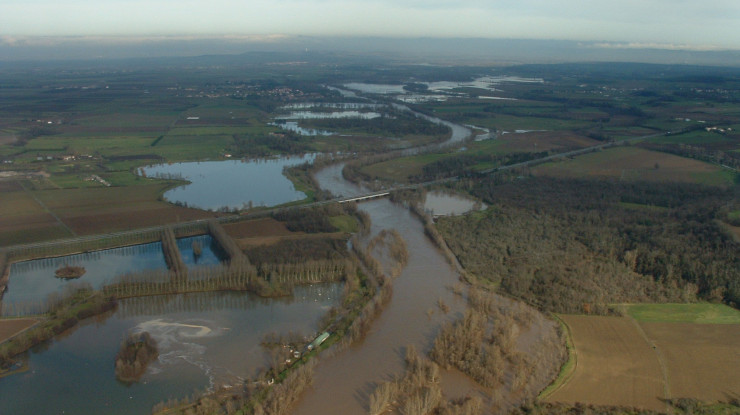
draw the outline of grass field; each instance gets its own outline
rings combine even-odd
[[[434,153],[400,158],[386,161],[363,167],[362,171],[372,177],[377,177],[396,182],[406,182],[411,177],[420,175],[424,166],[433,162],[461,154],[476,156],[494,155],[499,156],[509,154],[518,153],[552,151],[585,147],[598,144],[597,141],[577,134],[559,131],[543,131],[515,134],[504,134],[492,139],[469,143],[466,150],[460,153]],[[470,168],[476,170],[482,170],[496,166],[489,163],[479,163]]]
[[[723,304],[699,303],[701,304],[637,304],[625,306],[629,316],[640,322],[662,322],[685,323],[708,324],[740,324],[740,311]]]
[[[620,405],[638,407],[662,411],[667,407],[661,400],[664,396],[662,372],[654,351],[642,337],[634,323],[628,318],[565,315],[561,317],[569,327],[577,355],[576,369],[570,380],[549,396],[546,400],[550,402],[574,403],[581,402],[598,405]]]
[[[336,227],[339,231],[349,233],[354,233],[358,231],[359,225],[357,221],[353,216],[349,215],[343,215],[339,216],[328,217],[332,226]]]
[[[705,184],[710,185],[730,185],[734,183],[735,174],[719,167],[706,163],[665,153],[657,152],[629,146],[613,148],[565,160],[547,163],[533,169],[533,174],[538,175],[573,178],[580,177],[606,177],[624,180],[642,180],[664,182],[673,181]]]

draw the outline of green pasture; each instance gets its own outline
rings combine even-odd
[[[336,216],[329,217],[329,221],[331,225],[338,229],[339,231],[349,233],[354,233],[358,231],[359,225],[357,221],[353,216],[349,215],[342,215]]]
[[[642,322],[666,322],[687,323],[710,324],[740,324],[740,310],[735,309],[723,304],[702,303],[680,304],[670,303],[672,304],[637,304],[625,305],[627,314],[636,320]]]

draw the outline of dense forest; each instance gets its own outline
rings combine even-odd
[[[500,285],[502,290],[546,310],[561,312],[607,312],[605,304],[641,301],[692,301],[699,299],[724,302],[737,306],[740,302],[740,246],[726,230],[726,224],[740,203],[737,187],[727,189],[686,184],[652,183],[562,179],[538,177],[512,178],[497,177],[469,180],[457,185],[489,204],[489,210],[461,217],[441,218],[437,226],[464,267],[478,277]]]

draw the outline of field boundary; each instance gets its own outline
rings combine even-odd
[[[573,342],[571,330],[567,323],[556,314],[552,313],[551,315],[558,321],[566,336],[566,349],[568,353],[568,358],[563,364],[558,375],[551,384],[546,387],[537,397],[538,400],[542,400],[547,398],[568,383],[576,372],[578,361],[577,351]]]
[[[627,315],[626,317],[629,318],[632,323],[636,328],[640,335],[651,348],[654,352],[662,373],[663,381],[663,390],[666,409],[666,413],[671,414],[673,413],[673,409],[669,402],[671,397],[670,388],[670,383],[668,373],[667,365],[662,353],[655,343],[651,340],[644,331],[639,322],[631,316]]]

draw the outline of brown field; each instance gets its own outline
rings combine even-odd
[[[53,239],[72,235],[64,228],[64,224],[78,235],[97,234],[199,219],[213,216],[213,214],[201,210],[178,207],[156,199],[166,187],[160,183],[141,186],[43,190],[32,192],[43,204],[61,220],[61,224],[27,193],[22,191],[2,192],[3,202],[0,206],[0,245],[7,245]]]
[[[631,319],[624,317],[606,317],[565,315],[561,317],[570,328],[577,355],[576,369],[572,376],[564,385],[549,396],[546,400],[552,402],[574,403],[580,402],[598,405],[619,405],[644,408],[662,411],[666,409],[666,404],[661,400],[664,396],[664,385],[662,371],[655,352],[644,339]]]
[[[9,192],[22,191],[23,189],[19,183],[15,180],[0,180],[0,192]]]
[[[262,218],[260,219],[250,220],[241,222],[223,225],[224,230],[233,238],[238,239],[277,236],[285,236],[293,234],[286,228],[285,224],[272,218]]]
[[[29,242],[43,238],[51,237],[56,238],[72,235],[47,212],[33,198],[30,194],[26,193],[17,181],[2,180],[0,184],[0,197],[2,201],[0,205],[0,246],[4,246],[19,243]]]
[[[0,343],[4,342],[18,333],[32,326],[39,321],[35,319],[23,319],[6,319],[0,320]]]
[[[673,181],[713,184],[731,184],[731,178],[725,174],[720,167],[699,161],[659,152],[629,146],[627,147],[618,147],[561,161],[548,163],[532,169],[533,174],[538,175],[561,177],[609,177],[624,180]]]
[[[705,401],[727,401],[740,398],[740,325],[734,324],[651,323],[640,323],[649,339],[654,343],[661,352],[666,363],[669,381],[670,395],[675,398],[689,397]]]

